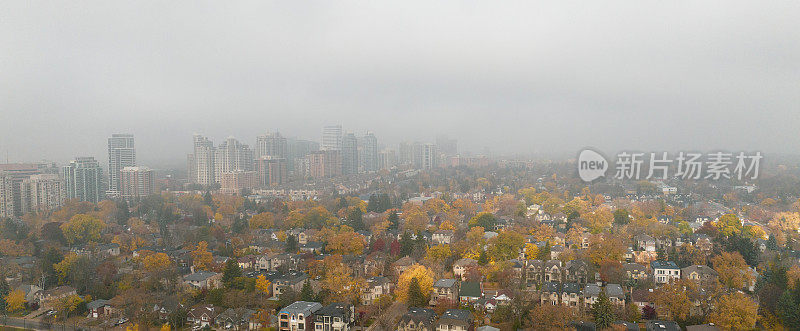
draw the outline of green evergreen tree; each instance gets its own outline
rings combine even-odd
[[[285,250],[288,253],[295,253],[299,250],[299,245],[297,239],[294,235],[290,234],[288,234],[286,239],[286,243]]]
[[[627,210],[621,208],[616,210],[615,210],[613,214],[614,219],[614,223],[622,225],[630,223],[629,222],[629,214]]]
[[[348,213],[347,218],[349,222],[351,227],[356,231],[365,230],[366,227],[363,221],[363,214],[361,210],[357,208],[354,208]]]
[[[401,247],[400,251],[400,255],[404,256],[406,255],[410,255],[413,249],[414,245],[414,241],[412,238],[411,234],[408,232],[404,232],[401,237],[400,241],[399,242]]]
[[[417,278],[412,278],[409,286],[408,293],[408,305],[412,307],[423,307],[427,306],[427,297],[422,291]]]
[[[371,194],[368,201],[366,208],[367,213],[368,212],[377,212],[379,203],[378,198],[375,194]]]
[[[300,296],[300,300],[303,301],[308,301],[310,302],[315,300],[315,295],[309,281],[307,280],[303,285],[301,289]]]
[[[213,197],[210,191],[206,191],[203,197],[204,201],[204,204],[210,207],[214,208]]]
[[[238,264],[238,262],[235,257],[230,257],[226,262],[223,272],[222,282],[227,289],[233,287],[235,282],[237,278],[242,277],[242,271]]]
[[[126,225],[128,220],[130,217],[130,213],[128,203],[123,199],[116,202],[116,208],[115,219],[118,224],[122,225]]]
[[[488,262],[488,257],[486,251],[482,249],[479,255],[478,264],[481,265],[486,265]]]
[[[776,304],[775,313],[781,320],[783,326],[789,329],[794,330],[800,329],[800,305],[796,301],[794,297],[788,289],[779,298]]]
[[[616,319],[614,314],[612,305],[608,297],[604,291],[600,291],[598,299],[592,306],[592,313],[594,320],[596,328],[600,330],[608,328],[613,324]]]
[[[390,222],[389,229],[397,229],[397,226],[399,221],[399,217],[396,211],[392,211],[389,215],[387,219]]]
[[[550,243],[546,242],[545,246],[541,249],[539,250],[537,258],[540,260],[547,261],[551,259],[551,252]]]

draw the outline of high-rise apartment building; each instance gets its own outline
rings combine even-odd
[[[254,171],[247,171],[235,170],[233,171],[225,172],[221,174],[220,179],[221,187],[220,191],[224,194],[232,194],[236,195],[240,194],[247,189],[252,189],[256,187],[258,183],[258,174]]]
[[[13,181],[12,176],[0,170],[0,218],[9,218],[15,216],[14,189]]]
[[[253,152],[248,145],[241,143],[233,137],[230,137],[217,147],[214,154],[215,180],[219,182],[222,174],[226,172],[239,171],[254,171],[254,156]]]
[[[288,155],[287,139],[278,132],[274,133],[269,133],[257,137],[256,152],[256,157],[258,158],[266,156],[275,157],[286,158]]]
[[[425,143],[427,144],[422,145],[422,162],[421,169],[429,170],[437,166],[438,162],[439,155],[435,144],[429,143]]]
[[[307,157],[308,159],[309,167],[308,176],[317,179],[334,177],[342,175],[342,160],[340,151],[327,150],[323,151],[311,152]]]
[[[357,174],[359,166],[358,151],[358,144],[356,136],[352,133],[348,133],[343,136],[342,141],[341,151],[342,167],[341,165],[343,175],[350,175]]]
[[[193,154],[188,155],[188,178],[191,183],[205,186],[209,186],[215,183],[215,149],[211,140],[199,134],[195,134],[193,137]]]
[[[395,150],[390,149],[386,149],[381,151],[379,155],[379,168],[388,170],[392,168],[397,162],[397,154]]]
[[[69,199],[74,199],[96,203],[102,200],[105,196],[105,187],[102,180],[103,171],[98,161],[91,157],[78,157],[62,168],[62,174],[65,184],[66,197]]]
[[[38,174],[32,175],[22,181],[21,186],[21,194],[20,198],[21,202],[21,214],[51,210],[62,206],[65,199],[64,183],[57,174]]]
[[[323,127],[322,148],[324,150],[342,150],[342,138],[343,138],[341,125],[334,125],[332,126],[327,126]]]
[[[5,176],[11,184],[11,197],[5,199],[11,199],[10,202],[6,206],[13,209],[13,216],[20,216],[24,213],[25,205],[23,199],[23,181],[33,175],[44,174],[57,174],[58,170],[53,170],[52,164],[48,163],[29,163],[25,164],[0,164],[0,173],[5,173]]]
[[[120,173],[120,197],[127,199],[136,199],[145,197],[156,193],[154,171],[146,167],[124,167]]]
[[[132,167],[136,166],[136,156],[134,144],[134,136],[131,134],[113,134],[108,140],[108,158],[109,162],[108,169],[108,190],[109,195],[114,196],[119,195],[121,183],[120,178],[122,169],[126,167]]]
[[[379,164],[378,145],[377,139],[373,133],[369,132],[360,140],[362,141],[361,148],[360,158],[363,171],[368,172],[376,171],[380,168]]]
[[[265,187],[281,185],[288,182],[288,163],[285,158],[281,158],[268,156],[265,156],[258,159],[256,165],[259,181],[259,186]]]

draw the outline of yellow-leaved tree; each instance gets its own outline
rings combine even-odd
[[[65,237],[70,245],[81,244],[89,242],[97,242],[100,240],[102,232],[106,225],[103,221],[93,216],[86,214],[79,214],[74,216],[67,222],[61,225],[61,228]]]
[[[200,241],[191,253],[191,254],[195,268],[201,270],[209,270],[213,262],[213,258],[212,253],[208,251],[208,244],[204,241]]]
[[[16,312],[24,310],[26,301],[24,292],[20,289],[16,289],[7,294],[4,298],[6,303],[6,307],[8,311],[12,312]]]
[[[408,302],[408,295],[409,289],[412,279],[416,279],[419,285],[421,293],[426,294],[430,293],[434,280],[434,273],[423,265],[415,264],[402,273],[399,278],[397,286],[395,290],[395,295],[398,301],[404,302]]]
[[[724,330],[748,330],[754,328],[758,315],[758,304],[747,295],[741,292],[735,292],[730,294],[722,295],[716,302],[715,308],[708,317],[709,321],[712,322]]]

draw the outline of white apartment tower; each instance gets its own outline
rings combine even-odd
[[[191,183],[199,184],[204,186],[208,186],[215,183],[215,149],[212,141],[205,137],[198,134],[193,135],[193,154],[188,155],[188,168],[189,170],[188,177]]]
[[[120,177],[121,170],[126,167],[132,167],[136,165],[136,157],[134,143],[134,136],[131,134],[113,134],[108,140],[108,156],[109,164],[108,169],[109,173],[108,180],[108,184],[109,195],[116,196],[119,194],[121,182]]]
[[[321,150],[342,150],[342,125],[334,125],[332,126],[327,126],[323,127],[323,136]]]
[[[127,199],[145,197],[156,193],[155,186],[154,174],[152,170],[146,167],[127,167],[122,169],[121,173],[120,196]]]
[[[223,173],[237,171],[254,171],[254,156],[253,152],[248,145],[241,143],[233,137],[230,137],[217,147],[214,154],[214,166],[215,170],[214,174],[216,182],[220,182]]]
[[[288,157],[287,143],[287,139],[278,132],[274,133],[269,133],[257,137],[256,152],[256,157],[259,158],[267,156],[271,157],[286,158]]]
[[[14,205],[14,196],[13,181],[12,176],[0,171],[0,218],[9,218],[15,216]]]
[[[104,187],[102,181],[102,175],[103,171],[99,164],[99,162],[92,157],[78,157],[62,168],[62,176],[65,182],[66,197],[69,199],[74,199],[96,203],[104,199]]]
[[[24,179],[21,184],[21,198],[22,206],[21,210],[23,214],[28,212],[52,210],[63,205],[65,198],[64,182],[55,174],[36,174]]]

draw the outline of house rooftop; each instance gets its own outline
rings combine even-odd
[[[659,260],[651,262],[651,268],[654,269],[680,269],[676,264],[675,262],[669,261],[657,261]]]

